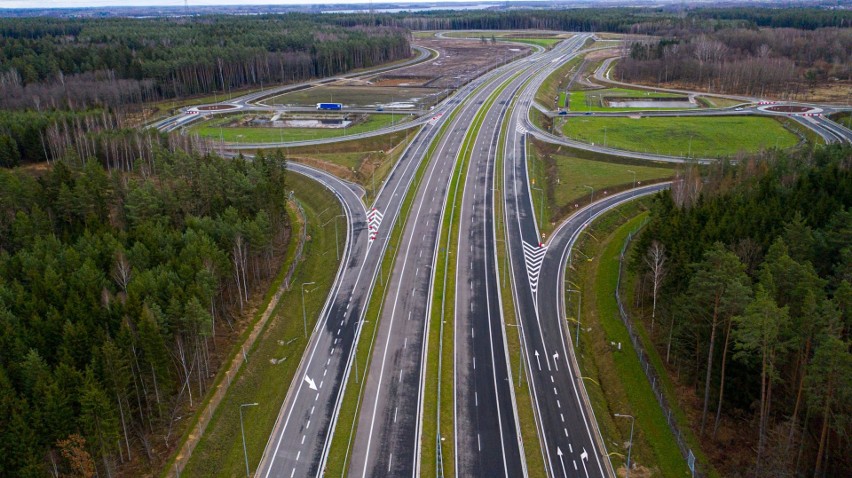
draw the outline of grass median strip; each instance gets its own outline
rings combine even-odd
[[[602,435],[610,451],[618,472],[623,474],[630,429],[630,420],[615,420],[614,413],[628,414],[636,417],[631,460],[637,473],[674,478],[688,475],[688,470],[633,348],[626,329],[620,319],[614,293],[617,282],[620,251],[628,234],[639,228],[646,217],[643,202],[634,201],[618,208],[596,220],[587,234],[583,234],[575,247],[580,249],[583,258],[567,269],[567,280],[583,290],[583,298],[578,359],[584,380]],[[575,325],[576,295],[567,296],[566,309],[571,316],[567,319]]]
[[[461,145],[460,159],[456,164],[448,191],[442,225],[433,285],[433,299],[427,343],[430,351],[438,351],[427,355],[426,374],[426,389],[424,393],[424,416],[421,457],[421,475],[426,476],[454,476],[455,464],[454,404],[455,396],[454,374],[444,370],[454,365],[454,311],[456,263],[450,260],[453,250],[457,250],[459,238],[459,219],[463,196],[459,192],[463,189],[472,150],[485,117],[499,94],[517,75],[515,75],[498,86],[485,101],[476,116]],[[428,419],[435,416],[434,422]]]
[[[292,306],[300,302],[301,289],[296,285],[308,281],[317,282],[305,296],[306,317],[315,322],[337,272],[333,229],[319,227],[321,222],[343,212],[336,197],[321,185],[309,179],[293,175],[288,180],[288,185],[301,202],[306,215],[309,240],[305,244],[302,262],[297,268],[292,280],[293,287],[282,295],[273,315],[253,346],[245,351],[248,360],[234,377],[221,377],[231,381],[230,389],[221,402],[183,471],[182,476],[239,476],[246,472],[240,431],[239,404],[258,402],[258,406],[244,411],[246,446],[250,467],[254,470],[260,458],[307,343],[304,337],[301,308]],[[339,241],[345,244],[345,236],[340,235]],[[233,353],[243,353],[238,346]]]

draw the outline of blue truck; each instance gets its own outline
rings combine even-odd
[[[316,105],[316,109],[319,110],[341,110],[343,106],[341,103],[317,103]]]

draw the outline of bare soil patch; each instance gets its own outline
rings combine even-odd
[[[433,60],[396,71],[387,78],[396,81],[417,81],[423,86],[439,88],[454,88],[466,83],[508,59],[526,54],[530,51],[530,47],[508,44],[484,42],[476,40],[428,38],[415,39],[416,45],[433,49],[439,52],[439,56]],[[385,77],[380,77],[375,81],[384,81]]]

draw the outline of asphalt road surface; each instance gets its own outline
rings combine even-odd
[[[404,229],[384,301],[373,347],[373,352],[350,463],[349,476],[414,476],[418,474],[425,350],[426,320],[430,313],[432,284],[439,230],[444,211],[444,205],[451,176],[465,132],[482,104],[492,90],[491,86],[499,84],[516,72],[520,65],[511,64],[488,75],[488,85],[474,94],[461,108],[438,143],[413,202],[409,220]]]
[[[504,197],[505,201],[505,217],[510,255],[510,271],[514,283],[515,305],[520,324],[522,341],[539,434],[548,475],[552,477],[605,477],[613,475],[597,426],[585,399],[585,389],[575,374],[565,350],[566,338],[560,321],[548,321],[541,315],[538,304],[540,279],[547,248],[538,230],[527,171],[525,121],[538,81],[533,80],[520,95],[510,121],[513,126],[505,139]]]
[[[436,120],[426,124],[417,134],[405,151],[384,183],[373,206],[367,211],[348,183],[328,179],[325,183],[343,199],[347,211],[361,210],[350,215],[347,245],[338,276],[314,329],[294,380],[289,389],[257,470],[256,477],[318,476],[324,466],[344,392],[344,385],[352,368],[353,344],[357,342],[363,323],[365,309],[378,276],[378,268],[388,243],[388,235],[398,215],[402,200],[411,183],[417,168],[450,112],[479,85],[488,80],[488,75],[464,87],[434,111]]]

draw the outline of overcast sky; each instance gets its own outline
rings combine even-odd
[[[0,8],[66,8],[89,7],[120,6],[184,6],[184,0],[0,0]],[[188,0],[189,5],[276,5],[337,4],[368,3],[370,0]],[[401,3],[421,3],[425,1],[433,2],[437,0],[401,0]],[[476,0],[439,0],[443,1],[478,1]],[[385,3],[380,0],[373,0],[377,3]]]

